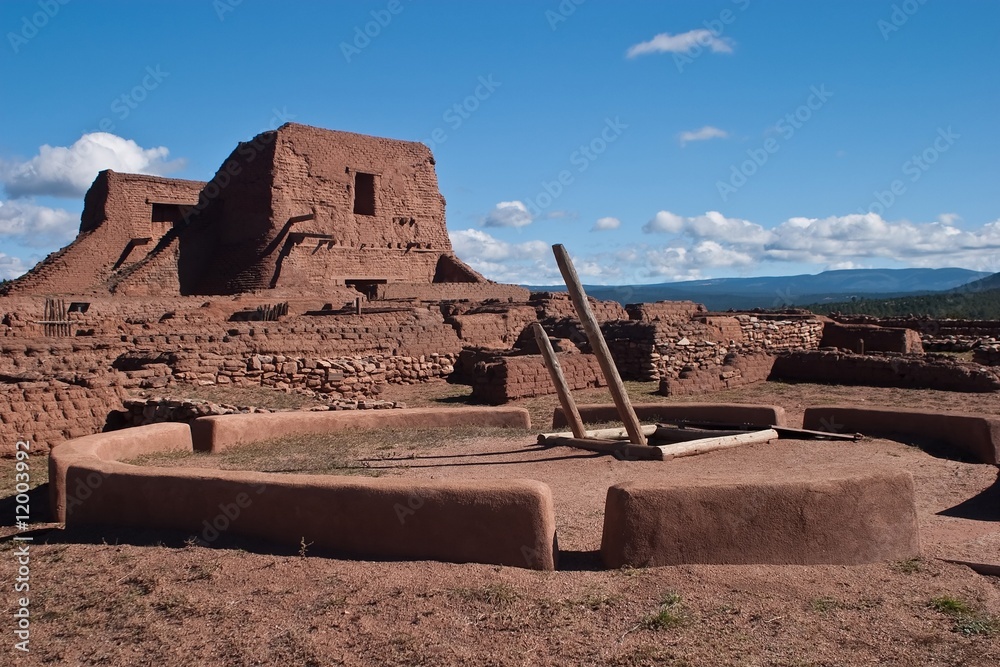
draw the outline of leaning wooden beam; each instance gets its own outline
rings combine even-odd
[[[539,322],[534,322],[532,326],[533,332],[544,362],[556,391],[557,395],[574,437],[579,438],[587,437],[584,425],[562,370],[560,363],[547,334]]]
[[[629,436],[626,430],[622,427],[614,427],[616,428],[597,429],[585,431],[583,438],[593,438],[613,440],[627,440]],[[543,445],[543,441],[552,438],[556,438],[577,437],[573,432],[552,432],[550,433],[544,433],[539,435],[539,443]],[[644,425],[641,427],[644,435],[649,436],[656,432],[658,427],[654,425]]]
[[[660,446],[656,447],[662,452],[663,460],[693,455],[750,444],[756,444],[769,442],[778,438],[777,432],[771,429],[761,431],[703,439],[682,443]]]
[[[638,418],[631,404],[620,376],[606,343],[570,257],[563,245],[557,244],[552,246],[558,266],[566,284],[576,311],[594,354],[597,358],[618,412],[632,443],[642,445],[647,444]]]

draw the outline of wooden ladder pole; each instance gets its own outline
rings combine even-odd
[[[569,255],[563,245],[557,244],[552,246],[555,257],[577,313],[594,354],[597,358],[607,383],[617,410],[632,443],[642,445],[647,444],[640,422],[632,406],[617,368],[611,356],[597,320],[592,311],[588,299]]]
[[[586,438],[586,431],[582,420],[561,367],[560,363],[549,338],[540,323],[536,322],[531,325],[537,343],[545,364],[556,390],[557,395],[574,437],[579,439]]]

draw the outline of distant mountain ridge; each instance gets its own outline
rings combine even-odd
[[[663,300],[690,300],[705,304],[711,310],[770,308],[849,301],[860,298],[900,296],[941,292],[961,287],[980,280],[991,280],[997,277],[987,273],[958,268],[926,269],[913,268],[909,269],[854,269],[827,271],[821,273],[774,277],[724,278],[645,285],[603,286],[585,286],[588,295],[604,300],[613,300],[621,303],[652,302]],[[565,285],[552,286],[525,286],[534,291],[565,291]]]

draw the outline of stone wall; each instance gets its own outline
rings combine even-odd
[[[770,379],[777,380],[886,387],[916,388],[978,393],[1000,391],[1000,371],[972,363],[956,361],[949,357],[933,355],[915,356],[896,353],[881,353],[861,355],[841,352],[812,350],[795,352],[779,355],[775,361]]]
[[[708,378],[730,370],[723,368],[727,355],[734,353],[742,357],[754,357],[761,354],[793,349],[816,349],[824,324],[820,321],[809,317],[774,318],[758,315],[740,314],[733,316],[708,316],[686,321],[620,321],[606,323],[602,328],[610,349],[623,378],[642,381],[678,379],[682,372]]]
[[[775,357],[766,353],[743,355],[728,353],[720,366],[710,365],[706,367],[688,366],[682,369],[676,378],[661,378],[658,393],[667,396],[695,395],[708,392],[730,389],[767,380],[771,373]]]
[[[847,324],[872,324],[885,327],[906,328],[919,333],[925,352],[964,352],[972,350],[983,339],[1000,339],[1000,320],[981,320],[937,319],[926,317],[908,317],[878,318],[870,316],[852,316],[836,315],[834,320]]]
[[[973,348],[973,360],[977,363],[989,366],[1000,366],[1000,343],[993,338],[989,338],[982,341]]]

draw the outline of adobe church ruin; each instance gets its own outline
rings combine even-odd
[[[509,289],[489,290],[490,283],[453,255],[445,223],[445,201],[439,191],[432,153],[424,144],[346,133],[289,123],[239,145],[208,183],[102,171],[86,194],[79,235],[75,241],[8,286],[8,295],[105,293],[138,296],[224,295],[266,290],[296,294],[329,294],[332,288],[353,287],[370,297],[418,291],[444,298],[464,295],[462,285],[477,284],[476,297],[509,296]]]

